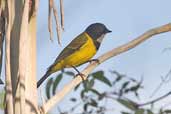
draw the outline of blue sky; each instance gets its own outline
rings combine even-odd
[[[84,31],[87,26],[95,22],[100,22],[105,24],[108,28],[112,30],[112,33],[108,34],[104,40],[100,49],[96,55],[95,58],[113,48],[128,42],[140,35],[147,30],[151,28],[159,26],[171,22],[171,6],[170,8],[171,0],[106,0],[64,0],[65,16],[65,30],[62,34],[62,48],[57,43],[56,33],[55,28],[55,22],[53,26],[54,40],[53,44],[49,39],[49,35],[47,27],[48,4],[47,0],[40,0],[38,16],[37,44],[37,73],[38,79],[45,73],[48,66],[53,63],[57,56],[64,47],[75,37],[83,31]],[[166,47],[171,47],[171,32],[155,36],[151,39],[146,41],[135,48],[129,51],[111,59],[100,65],[94,70],[100,70],[105,68],[105,72],[114,69],[122,73],[135,78],[139,80],[142,75],[144,76],[144,85],[145,89],[143,92],[142,99],[148,100],[149,96],[155,88],[160,82],[162,76],[163,76],[170,70],[171,66],[171,51],[162,52]],[[162,87],[155,97],[159,96],[169,91],[171,86],[171,83],[168,83]],[[63,108],[72,105],[68,103],[67,106],[62,106],[66,103],[69,98],[69,96],[73,95],[73,91],[60,104]],[[62,82],[61,87],[72,79],[67,78],[63,78],[66,79]],[[171,101],[171,97],[162,101],[163,102]],[[102,85],[97,88],[105,89],[105,86]],[[78,68],[82,69],[87,65],[84,65]],[[57,5],[59,0],[55,0]],[[53,112],[52,112],[52,114],[57,114]]]
[[[126,0],[74,0],[66,1],[64,0],[65,14],[65,30],[62,34],[62,48],[57,44],[55,28],[55,22],[54,25],[54,42],[52,43],[49,39],[49,34],[47,28],[47,1],[40,1],[40,5],[38,19],[38,24],[37,55],[37,72],[38,78],[44,74],[48,66],[53,63],[53,62],[62,49],[75,37],[80,33],[85,30],[87,26],[95,22],[100,22],[105,24],[108,28],[112,30],[112,33],[107,35],[102,44],[95,58],[113,48],[123,44],[135,38],[143,33],[147,30],[151,28],[159,26],[171,22],[171,6],[170,8],[171,0]],[[162,52],[166,47],[171,47],[171,33],[167,33],[155,36],[151,39],[146,41],[135,48],[129,51],[111,59],[100,65],[94,70],[100,70],[105,68],[105,72],[114,69],[129,76],[139,79],[143,74],[144,78],[144,83],[145,89],[143,92],[142,99],[148,100],[149,96],[160,82],[161,80],[161,76],[164,76],[170,70],[171,66],[170,58],[171,56],[171,51]],[[160,90],[155,97],[162,95],[170,90],[171,83],[168,83]],[[72,79],[65,78],[61,85],[62,86],[66,83]],[[65,104],[68,100],[64,100],[59,104],[61,105]],[[82,69],[87,65],[84,65],[78,68]],[[104,85],[99,87],[100,88],[105,89]],[[71,93],[66,99],[73,94]],[[169,98],[166,100],[161,101],[166,102]]]

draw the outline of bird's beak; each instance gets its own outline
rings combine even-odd
[[[112,32],[112,31],[108,29],[107,28],[105,32],[108,33]]]

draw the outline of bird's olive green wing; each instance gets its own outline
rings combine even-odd
[[[64,48],[64,49],[59,55],[55,61],[55,63],[54,64],[58,62],[72,54],[76,51],[78,51],[86,42],[88,40],[85,34],[86,33],[83,33],[81,34],[74,39],[73,39],[69,45]]]

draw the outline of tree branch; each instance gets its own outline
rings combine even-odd
[[[152,104],[165,98],[170,95],[171,95],[171,91],[162,96],[151,101],[145,102],[147,103],[138,104],[138,107],[142,107],[143,106]]]
[[[167,78],[170,78],[171,70],[171,68],[168,73],[163,77],[162,78],[160,83],[150,96],[151,97],[153,97],[160,89],[163,85],[170,81],[171,80]]]
[[[113,57],[118,55],[131,49],[135,47],[141,43],[155,35],[162,33],[171,31],[171,23],[164,25],[150,30],[146,32],[140,36],[133,40],[125,44],[113,49],[110,51],[105,53],[99,57],[98,58],[99,62],[93,62],[86,67],[81,73],[87,75],[93,71],[99,64]],[[77,76],[76,78],[72,80],[69,84],[65,85],[62,90],[58,92],[41,107],[41,112],[46,113],[56,104],[60,102],[59,101],[63,99],[65,95],[66,95],[77,85],[82,82],[82,80],[81,76]],[[86,75],[85,80],[87,77]]]

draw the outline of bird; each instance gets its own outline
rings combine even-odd
[[[100,23],[94,23],[90,25],[86,28],[86,29],[69,43],[61,52],[56,59],[53,64],[48,67],[47,71],[43,77],[37,82],[37,88],[52,74],[65,68],[73,68],[78,72],[79,72],[76,67],[88,62],[88,61],[90,62],[92,57],[96,54],[106,34],[112,32],[112,31],[107,28],[104,24]],[[92,61],[94,60],[96,59],[92,59]]]

